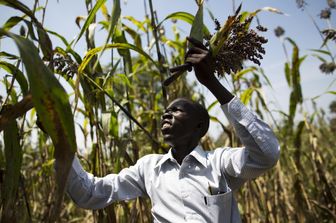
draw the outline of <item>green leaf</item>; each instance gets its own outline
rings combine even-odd
[[[298,100],[297,99],[294,91],[292,91],[290,95],[290,100],[289,115],[289,119],[291,124],[293,121],[294,116],[295,116],[297,104],[298,104]]]
[[[47,32],[59,38],[63,43],[66,47],[69,47],[70,45],[66,39],[61,35],[56,32],[50,30],[46,30]]]
[[[114,111],[112,111],[111,114],[109,126],[109,134],[114,137],[117,138],[119,134],[119,130],[118,117],[117,113]]]
[[[284,68],[285,72],[285,75],[288,86],[292,86],[291,77],[291,69],[288,62],[286,62],[285,65],[285,70]]]
[[[8,31],[15,26],[24,19],[23,18],[23,17],[14,16],[10,18],[9,18],[3,26],[2,28],[6,31]]]
[[[242,103],[246,105],[250,100],[252,96],[252,94],[255,89],[253,88],[249,88],[245,90],[244,90],[240,97],[242,102]]]
[[[106,7],[105,2],[103,5],[102,3],[101,10],[101,11],[105,19],[108,20],[110,19],[110,16]]]
[[[37,20],[34,15],[32,11],[25,5],[19,1],[15,0],[14,1],[12,0],[0,0],[0,4],[1,4],[5,5],[14,9],[20,10],[22,12],[26,15],[27,15],[37,21]]]
[[[107,45],[111,37],[113,37],[113,35],[115,31],[117,28],[117,24],[120,17],[121,11],[120,4],[120,0],[114,0],[113,2],[112,15],[109,23],[108,34],[105,43],[105,47]],[[104,53],[105,49],[106,48],[103,48],[103,49],[100,54],[98,58],[100,58],[103,53]],[[99,59],[98,59],[95,66],[98,64]]]
[[[322,63],[326,63],[327,61],[327,60],[320,56],[316,54],[313,54],[311,55],[319,59]]]
[[[15,76],[15,77],[21,88],[23,95],[26,95],[28,92],[28,83],[24,75],[17,67],[12,64],[8,63],[4,61],[0,61],[0,68],[2,68],[7,71],[7,72],[13,74],[11,75]]]
[[[219,102],[220,101],[216,100],[208,106],[207,111],[209,112],[215,105],[219,103]]]
[[[299,49],[297,45],[292,39],[288,38],[286,38],[292,45],[293,47],[292,58],[291,73],[292,87],[294,91],[295,97],[297,103],[302,103],[303,100],[301,86],[300,81],[301,83],[300,76],[300,66],[305,57],[300,58],[299,55]]]
[[[80,32],[78,37],[75,42],[76,43],[77,43],[87,29],[88,29],[90,25],[94,20],[95,16],[97,12],[100,8],[105,2],[107,0],[98,0],[93,8],[90,12]]]
[[[330,94],[334,94],[335,96],[336,92],[336,91],[328,91],[324,93]]]
[[[28,29],[28,33],[31,39],[34,40],[38,41],[38,39],[35,35],[35,34],[34,30],[33,25],[30,21],[24,20],[23,20],[25,23]]]
[[[52,44],[46,32],[43,28],[42,24],[38,21],[33,12],[25,5],[19,1],[5,0],[0,0],[0,4],[3,4],[12,8],[19,10],[31,18],[34,25],[36,26],[39,39],[40,46],[44,56],[46,60],[51,60],[51,59],[53,55],[52,48]],[[31,36],[33,32],[32,30],[31,30],[30,31]],[[29,23],[28,25],[26,21],[26,23],[29,28]]]
[[[19,186],[20,171],[22,162],[22,150],[20,145],[19,136],[19,130],[15,120],[10,122],[9,122],[7,126],[4,130],[5,157],[6,161],[5,177],[2,186],[2,213],[1,222],[12,222],[15,218],[15,214],[18,188]]]
[[[108,43],[110,38],[113,36],[114,30],[115,30],[119,19],[121,14],[120,0],[114,0],[113,2],[112,15],[110,20],[110,24],[109,28],[108,35],[106,42],[106,44]]]
[[[199,4],[199,7],[196,14],[193,22],[192,25],[190,33],[190,35],[188,36],[192,37],[197,40],[201,42],[203,42],[203,34],[202,29],[204,25],[203,24],[203,4]]]
[[[80,73],[82,73],[88,64],[95,55],[103,49],[105,48],[108,49],[112,48],[123,49],[127,49],[135,51],[142,55],[146,58],[150,60],[156,67],[158,67],[157,63],[146,53],[141,49],[131,44],[123,43],[115,43],[113,44],[109,44],[104,47],[99,47],[92,49],[89,51],[87,53],[84,58],[82,62],[79,66],[78,71]]]
[[[301,136],[305,125],[305,121],[300,121],[300,123],[298,125],[295,136],[294,141],[294,146],[297,148],[295,149],[299,149],[301,146]]]
[[[44,57],[45,60],[50,61],[53,57],[53,50],[52,43],[46,31],[41,25],[37,25],[37,30],[39,41],[39,45],[43,53]]]
[[[249,68],[242,70],[238,71],[234,76],[234,79],[235,81],[238,80],[243,76],[248,73],[251,72],[255,71],[257,68],[255,67],[249,67]]]
[[[0,57],[5,57],[7,59],[11,60],[15,60],[19,59],[19,57],[15,55],[2,51],[0,53]]]
[[[53,31],[49,30],[47,30],[47,32],[57,37],[63,42],[66,47],[66,52],[69,52],[75,59],[77,63],[81,63],[82,61],[81,56],[71,48],[72,42],[68,43],[66,39],[61,35]],[[56,48],[58,48],[57,46]]]
[[[145,23],[146,22],[142,22],[136,19],[132,16],[123,16],[123,18],[128,20],[134,24],[138,29],[144,32],[146,32],[146,29],[144,25]]]
[[[272,88],[273,88],[273,87],[270,80],[269,79],[266,74],[265,74],[263,69],[261,68],[258,69],[261,74],[264,78],[267,84]]]
[[[124,64],[125,72],[127,75],[131,73],[132,73],[132,61],[130,49],[123,49],[117,48],[119,53],[121,57],[122,56]],[[128,44],[127,40],[126,39],[124,31],[121,30],[121,27],[117,27],[115,30],[115,35],[113,39],[113,42],[117,43]]]
[[[316,49],[311,49],[310,51],[316,52],[322,54],[324,54],[328,56],[332,57],[332,55],[329,51]]]
[[[169,19],[174,19],[183,21],[189,23],[191,25],[193,24],[194,20],[195,17],[191,14],[186,12],[176,12],[167,16],[159,23],[158,23],[157,27],[160,27],[164,21],[168,20]],[[202,27],[203,34],[206,36],[210,36],[210,33],[207,27],[203,24]]]
[[[134,45],[138,47],[138,48],[142,48],[142,46],[141,37],[139,33],[128,26],[127,27],[124,23],[122,26],[124,31],[130,35],[134,41]]]
[[[315,100],[322,96],[326,94],[331,94],[336,95],[336,91],[327,91],[322,94],[316,96],[311,99],[314,100]]]
[[[117,74],[113,76],[113,80],[117,82],[117,83],[121,83],[125,85],[130,88],[132,88],[132,86],[129,79],[128,78],[125,74]]]
[[[57,220],[61,210],[61,205],[65,189],[68,173],[71,167],[73,158],[77,148],[76,141],[73,118],[70,105],[68,100],[68,96],[64,89],[53,74],[44,64],[39,56],[38,51],[32,42],[17,35],[9,33],[6,34],[14,40],[18,48],[24,65],[26,69],[35,108],[43,126],[51,138],[55,148],[54,154],[57,165],[56,179],[57,185],[54,207],[53,207],[51,219]],[[0,33],[4,31],[1,29]]]

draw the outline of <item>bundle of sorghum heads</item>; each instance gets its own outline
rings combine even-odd
[[[303,9],[305,9],[303,8],[307,5],[306,1],[302,0],[296,0],[297,6],[298,8]]]
[[[267,39],[261,36],[254,30],[249,28],[251,22],[254,17],[248,17],[241,23],[241,14],[235,18],[235,19],[229,31],[227,38],[218,53],[215,57],[215,71],[218,76],[222,76],[226,73],[229,74],[232,72],[234,73],[241,69],[244,61],[249,60],[258,65],[260,65],[260,60],[263,59],[263,54],[265,54],[265,50],[262,45],[267,43]],[[268,30],[264,27],[259,25],[256,27],[258,31],[263,32]],[[215,20],[216,28],[217,32],[220,28],[220,25],[217,20]]]
[[[328,0],[327,2],[329,7],[335,9],[336,7],[336,2],[333,0]]]
[[[319,67],[321,71],[322,72],[326,74],[330,74],[334,72],[336,68],[336,64],[333,62],[325,62],[323,63],[319,66]]]
[[[55,68],[56,72],[57,72],[68,79],[71,78],[77,73],[78,67],[77,63],[76,63],[72,60],[70,56],[66,55],[56,54],[54,59],[53,60],[53,64]]]
[[[320,18],[323,19],[330,19],[331,13],[331,12],[330,8],[325,8],[327,9],[321,10],[320,14]]]
[[[285,31],[282,27],[278,26],[275,30],[274,28],[274,32],[276,36],[276,37],[280,37],[284,35]]]
[[[336,41],[336,30],[332,29],[325,29],[327,30],[323,30],[322,33],[323,34],[325,35],[326,40],[332,40]]]

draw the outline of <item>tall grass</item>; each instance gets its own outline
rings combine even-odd
[[[174,32],[173,39],[165,36],[165,22],[158,20],[151,1],[145,3],[148,14],[141,22],[130,15],[121,17],[120,0],[114,0],[112,10],[107,9],[104,1],[84,1],[88,14],[75,41],[69,41],[60,34],[42,26],[47,6],[36,0],[32,9],[18,1],[0,1],[1,8],[12,7],[25,16],[13,16],[1,25],[0,37],[13,39],[19,48],[19,54],[0,51],[0,67],[6,75],[1,78],[6,91],[1,107],[0,126],[3,136],[0,148],[1,222],[32,222],[60,221],[65,222],[151,222],[151,205],[149,199],[141,198],[128,202],[118,202],[98,211],[83,210],[77,207],[65,196],[64,201],[62,188],[67,171],[66,167],[57,176],[54,170],[55,159],[63,163],[63,168],[70,164],[73,153],[74,139],[72,128],[76,125],[83,137],[82,143],[87,150],[78,154],[85,169],[98,176],[119,172],[123,168],[132,165],[143,155],[151,153],[164,153],[169,149],[162,141],[159,130],[159,120],[167,101],[184,96],[204,101],[203,96],[196,91],[193,85],[186,81],[185,75],[167,88],[163,87],[162,81],[169,76],[168,67],[183,64],[187,44],[175,23],[172,28]],[[323,112],[316,108],[316,113],[310,114],[300,111],[304,93],[301,89],[300,69],[304,59],[294,39],[286,38],[290,59],[284,63],[284,72],[291,90],[288,111],[281,111],[282,117],[275,120],[261,91],[265,84],[271,85],[262,68],[248,67],[227,78],[234,90],[244,103],[250,104],[261,117],[269,116],[282,146],[281,160],[274,169],[256,180],[247,183],[237,194],[244,222],[332,222],[336,220],[335,149],[334,134]],[[211,120],[220,123],[225,133],[215,143],[208,136],[202,142],[207,149],[212,149],[215,145],[236,146],[241,145],[231,127],[223,124],[215,116]],[[93,34],[93,23],[107,32],[104,46],[97,46]],[[193,23],[194,16],[180,11],[166,17]],[[82,55],[74,50],[74,43],[85,38],[87,53]],[[330,50],[317,50],[318,58],[326,61],[322,56],[327,55],[334,59]],[[53,37],[62,40],[62,45],[54,46]],[[110,61],[104,64],[103,56],[110,53]],[[306,114],[297,122],[297,116],[300,112]],[[42,9],[42,18],[37,18],[36,13]],[[97,21],[99,12],[103,18]],[[21,36],[13,34],[16,29]],[[53,120],[46,114],[53,114]],[[35,46],[39,48],[39,55]]]

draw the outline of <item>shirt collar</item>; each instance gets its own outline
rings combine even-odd
[[[171,149],[167,152],[169,153],[164,154],[161,159],[155,166],[154,168],[156,169],[157,168],[162,166],[166,161],[170,160],[174,160],[172,153],[172,149]]]
[[[193,157],[205,167],[207,166],[207,158],[206,154],[201,145],[198,145],[198,146],[194,148],[194,149],[189,155],[193,156]]]
[[[207,159],[206,154],[201,145],[197,145],[193,150],[188,156],[192,156],[200,163],[205,167],[207,166]],[[169,160],[176,162],[176,161],[172,154],[172,147],[161,159],[155,166],[154,168],[156,168],[160,167],[166,162]]]

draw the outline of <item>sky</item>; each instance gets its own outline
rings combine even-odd
[[[284,64],[286,57],[280,40],[275,36],[273,30],[278,26],[285,28],[285,36],[292,38],[298,45],[300,49],[300,55],[310,54],[304,62],[301,68],[301,82],[303,91],[303,95],[305,99],[304,108],[313,113],[312,109],[310,99],[323,93],[328,90],[336,90],[336,84],[330,85],[336,79],[335,74],[331,75],[326,75],[321,73],[318,68],[320,62],[312,56],[311,49],[319,49],[322,42],[321,37],[314,26],[310,15],[313,17],[320,28],[335,27],[336,10],[332,11],[331,19],[329,23],[319,18],[319,14],[321,10],[327,7],[327,0],[310,0],[306,1],[308,4],[304,10],[298,9],[295,0],[244,0],[242,10],[247,11],[251,11],[268,6],[275,8],[283,12],[283,15],[267,12],[262,12],[257,15],[262,26],[268,27],[268,32],[263,34],[268,40],[266,47],[266,53],[261,66],[273,85],[273,88],[263,88],[264,95],[274,111],[279,110],[288,110],[288,100],[290,92],[286,83],[284,72]],[[44,21],[44,26],[49,29],[57,32],[64,36],[68,41],[74,39],[79,32],[79,29],[75,23],[76,16],[87,16],[85,5],[83,0],[49,0]],[[195,15],[197,8],[194,0],[153,0],[153,9],[156,9],[159,22],[172,12],[183,11],[188,12]],[[207,0],[205,5],[221,23],[233,12],[233,1],[236,8],[242,1],[226,0]],[[145,13],[145,6],[144,1],[138,0],[121,0],[122,16],[126,16],[130,15],[139,20],[143,20]],[[328,112],[328,107],[331,101],[335,99],[335,95],[325,94],[316,100],[317,105],[323,108]],[[0,6],[0,21],[2,25],[11,15],[17,15],[19,13],[5,6]],[[15,47],[10,40],[0,40],[0,51],[15,51]],[[104,43],[105,39],[105,31],[96,30],[96,41],[98,46]],[[183,22],[178,22],[182,36],[187,36],[190,31],[190,26]],[[212,123],[210,127],[210,134],[215,138],[221,132],[218,125]],[[83,56],[85,53],[85,47],[83,38],[76,45],[75,50]],[[207,104],[211,104],[215,99],[206,89],[200,86],[200,91],[207,95]],[[204,23],[208,26],[210,30],[214,30],[214,26],[205,10],[205,16]],[[214,110],[212,115],[223,117],[222,112],[218,108]],[[57,39],[52,39],[54,47],[63,44]],[[168,21],[166,25],[167,36],[171,35],[169,27],[171,23]],[[33,1],[29,0],[22,0],[23,3],[31,7]],[[106,3],[110,13],[112,6],[112,1],[108,0]],[[335,43],[329,44],[333,53],[335,54]],[[0,88],[0,95],[5,96],[3,84]],[[289,44],[285,44],[290,56],[291,54],[291,48]],[[190,81],[194,80],[193,74],[189,74]],[[224,85],[229,88],[231,87],[223,81]],[[0,79],[4,74],[0,72]],[[46,1],[40,1],[43,5]],[[274,112],[275,116],[278,112]]]

